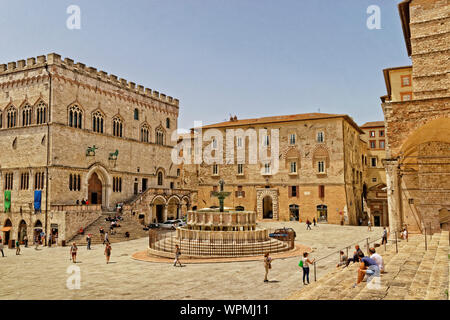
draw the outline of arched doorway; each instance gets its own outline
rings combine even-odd
[[[37,220],[35,223],[33,231],[33,238],[34,242],[36,242],[40,243],[40,235],[42,231],[43,233],[42,224],[40,220]]]
[[[168,214],[167,219],[170,220],[178,219],[180,214],[180,200],[176,197],[174,196],[170,198],[167,203],[168,208],[167,209],[168,212],[166,213]]]
[[[321,222],[326,222],[328,221],[327,212],[327,206],[325,205],[318,205],[317,208],[317,213],[318,221]]]
[[[295,204],[291,204],[289,207],[290,215],[290,220],[293,221],[299,221],[299,206]]]
[[[263,198],[263,218],[266,219],[272,219],[273,217],[273,207],[272,198],[271,196],[267,196]]]
[[[6,246],[7,245],[11,237],[10,238],[12,226],[11,220],[7,219],[4,224],[3,229],[2,227],[3,235],[3,242]]]
[[[27,225],[25,221],[23,220],[22,220],[19,225],[18,232],[18,241],[21,243],[25,242],[24,241],[24,237],[27,236]]]
[[[102,194],[103,196],[102,189],[102,183],[98,176],[96,172],[94,172],[89,179],[88,184],[88,199],[90,204],[102,204]]]
[[[152,202],[152,208],[153,206],[152,213],[152,222],[155,223],[161,223],[165,222],[167,217],[165,215],[167,214],[166,209],[167,211],[167,207],[166,200],[161,196],[157,196]]]

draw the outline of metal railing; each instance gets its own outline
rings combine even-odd
[[[289,250],[295,248],[295,237],[291,236],[285,237],[270,237],[262,240],[255,237],[249,236],[245,238],[227,238],[195,239],[177,239],[174,231],[164,231],[156,229],[149,230],[149,248],[155,250],[170,253],[175,253],[175,245],[179,245],[182,255],[189,256],[222,257],[236,257],[262,255],[266,253],[274,253]],[[275,230],[269,230],[269,234],[273,234]],[[274,239],[281,242],[273,241]]]
[[[388,242],[395,246],[396,253],[398,253],[399,249],[398,245],[400,232],[398,230],[388,233],[386,242],[382,241],[383,240],[383,236],[372,239],[369,237],[362,239],[336,251],[334,251],[327,255],[318,259],[315,259],[313,264],[314,270],[314,281],[317,281],[317,268],[318,262],[322,261],[334,255],[338,255],[338,263],[341,263],[341,257],[340,252],[343,251],[346,255],[347,259],[349,259],[349,249],[362,243],[366,244],[360,247],[361,251],[365,245],[365,248],[367,253],[369,252],[370,244],[374,244],[381,240],[382,244],[381,242],[378,246],[375,245],[374,247],[379,247],[384,245],[384,252],[388,251],[387,250],[387,244]],[[427,236],[429,233],[431,241],[431,224],[429,224],[429,227],[424,227],[424,236],[425,250],[428,250],[428,245]],[[409,231],[406,237],[403,241],[409,241]],[[390,234],[394,236],[394,239],[389,239]],[[430,231],[427,235],[427,228]]]

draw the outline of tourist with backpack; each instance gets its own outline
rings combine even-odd
[[[21,252],[20,247],[20,243],[17,239],[15,245],[16,243],[16,255],[20,255],[20,250]]]
[[[311,227],[311,222],[308,218],[306,222],[307,228],[307,230],[312,230]]]
[[[315,260],[316,259],[310,260],[308,257],[309,254],[306,252],[303,253],[303,258],[300,260],[299,265],[303,270],[303,284],[305,285],[310,284],[309,279],[310,264],[313,264]],[[307,282],[306,284],[305,280],[306,278]]]

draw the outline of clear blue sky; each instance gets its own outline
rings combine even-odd
[[[195,119],[207,124],[227,120],[230,113],[242,118],[313,112],[348,113],[358,123],[383,119],[379,96],[386,94],[382,68],[407,65],[411,63],[406,53],[397,7],[399,0],[155,0],[148,1],[77,0],[18,0],[10,1],[2,0],[0,4],[0,64],[53,52],[180,99],[179,128],[191,128]],[[66,29],[67,6],[75,4],[81,7],[81,30]],[[374,4],[381,7],[381,30],[370,30],[366,27],[367,7]]]

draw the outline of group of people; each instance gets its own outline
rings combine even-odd
[[[75,242],[73,242],[70,248],[70,256],[73,263],[77,263],[77,259],[78,247]],[[110,244],[108,240],[105,244],[105,247],[104,254],[106,258],[106,262],[108,265],[110,260],[112,249],[111,244]],[[90,233],[87,237],[87,250],[91,250],[91,236]]]
[[[355,245],[355,250],[352,257],[347,257],[343,251],[340,251],[340,261],[336,267],[340,267],[342,266],[347,267],[351,262],[360,264],[357,273],[357,279],[356,283],[354,287],[363,281],[365,275],[372,276],[378,276],[385,271],[384,270],[383,258],[376,252],[375,248],[369,248],[368,252],[369,256],[365,256],[359,245]]]
[[[312,230],[311,225],[312,224],[310,220],[309,221],[309,217],[306,221],[307,230]],[[315,217],[314,216],[313,221],[314,226],[317,226],[317,222]]]
[[[79,205],[81,203],[83,205],[89,205],[89,201],[88,199],[84,199],[84,198],[80,201],[81,200],[76,200],[76,204]]]

